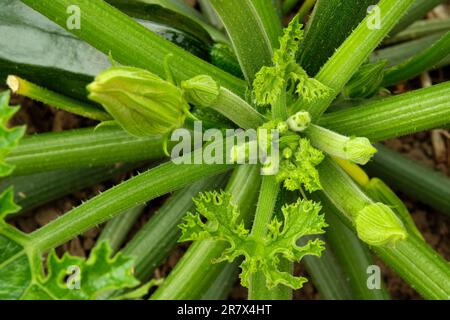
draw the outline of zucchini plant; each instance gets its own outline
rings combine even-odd
[[[200,11],[176,0],[51,0],[8,0],[0,4],[0,29],[7,37],[0,39],[0,76],[11,90],[0,93],[0,299],[226,299],[238,275],[242,286],[248,288],[248,299],[292,299],[293,290],[300,290],[308,279],[294,273],[294,263],[303,262],[323,299],[390,299],[381,277],[371,285],[368,273],[376,267],[372,255],[376,255],[426,299],[448,299],[450,295],[450,265],[426,243],[407,209],[390,185],[450,215],[449,178],[397,156],[376,143],[384,140],[436,128],[446,128],[450,123],[450,81],[400,94],[391,94],[388,89],[450,60],[450,33],[446,19],[421,28],[419,36],[407,27],[443,1],[413,0],[348,1],[344,0],[279,2],[268,0],[221,0],[199,1]],[[12,92],[97,122],[95,127],[53,133],[25,134],[26,128],[7,125],[19,108],[9,105]],[[41,204],[138,167],[140,173],[94,197],[33,232],[26,234],[8,223],[23,213]],[[103,222],[108,222],[88,258],[56,254],[55,248]],[[156,279],[153,274],[180,242],[191,242],[188,249],[165,279]],[[126,236],[147,204],[166,194],[165,201],[130,241]],[[281,21],[294,8],[300,8],[286,24]],[[365,171],[366,165],[375,176],[370,179]]]

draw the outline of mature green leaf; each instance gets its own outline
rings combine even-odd
[[[55,91],[81,99],[86,98],[85,86],[94,75],[109,65],[107,57],[87,44],[81,41],[57,25],[25,5],[20,0],[5,0],[0,3],[0,44],[0,79],[5,79],[10,74],[17,75]]]
[[[195,214],[189,213],[181,227],[183,234],[179,241],[212,239],[225,241],[230,245],[215,262],[228,261],[232,262],[240,256],[244,256],[244,260],[241,265],[241,281],[244,286],[249,287],[251,275],[259,271],[263,272],[266,278],[266,283],[269,288],[282,284],[296,289],[301,288],[306,279],[302,277],[296,277],[286,272],[280,271],[280,259],[284,258],[290,261],[300,261],[304,255],[314,255],[319,256],[324,248],[321,239],[309,240],[305,246],[297,246],[297,240],[304,236],[324,233],[323,229],[326,225],[323,215],[319,214],[321,208],[318,204],[310,201],[300,200],[293,204],[282,207],[283,218],[282,222],[275,217],[271,222],[268,228],[268,233],[261,239],[252,235],[241,220],[239,209],[232,204],[231,194],[226,192],[208,192],[202,194],[194,200],[198,210]],[[203,222],[202,217],[208,221]]]
[[[4,221],[0,221],[0,244],[2,251],[0,255],[0,299],[7,300],[48,300],[71,299],[83,300],[92,299],[99,299],[110,291],[136,287],[140,283],[133,275],[133,260],[122,255],[120,253],[111,258],[111,250],[109,245],[105,242],[95,248],[88,259],[70,256],[67,252],[61,259],[57,257],[55,251],[51,251],[47,259],[47,271],[45,275],[39,251],[33,245],[33,239],[8,225]],[[12,210],[17,210],[12,201],[12,191],[10,190],[0,197],[1,208],[0,218]],[[9,208],[3,206],[5,201]]]
[[[227,38],[223,33],[207,23],[205,18],[198,11],[191,7],[187,5],[184,1],[176,0],[109,0],[107,1],[114,4],[114,5],[125,2],[134,4],[145,5],[157,5],[180,15],[182,15],[192,20],[198,24],[206,30],[211,36],[215,41],[226,42],[229,40]]]
[[[170,62],[171,71],[178,82],[202,74],[211,75],[225,87],[242,96],[245,94],[246,86],[245,82],[213,66],[155,34],[136,22],[131,18],[105,2],[101,0],[92,0],[88,1],[78,0],[55,0],[50,3],[36,0],[21,0],[26,4],[66,28],[66,8],[76,4],[82,13],[80,17],[82,28],[69,30],[74,34],[104,53],[112,55],[116,61],[125,65],[144,68],[160,76],[164,76],[166,68],[163,63],[169,54],[173,56]]]
[[[18,75],[32,82],[68,96],[82,100],[86,100],[87,94],[85,88],[95,75],[110,65],[106,55],[96,50],[88,44],[80,40],[64,29],[33,10],[18,0],[5,0],[0,2],[0,51],[0,79],[5,79],[10,74]],[[198,37],[172,26],[165,24],[146,21],[142,23],[148,28],[160,36],[201,57],[207,57],[208,51]]]

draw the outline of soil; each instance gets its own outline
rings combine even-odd
[[[447,175],[450,173],[450,130],[433,130],[386,141],[387,146],[408,156]],[[12,96],[12,105],[20,104],[22,108],[10,123],[14,125],[26,124],[28,134],[67,130],[80,127],[93,126],[94,122],[21,97]],[[28,233],[44,225],[90,198],[116,184],[120,183],[126,176],[122,176],[114,180],[88,188],[42,206],[23,216],[17,218],[11,222],[21,230]],[[450,217],[439,212],[402,194],[400,194],[411,213],[418,227],[429,244],[441,255],[446,259],[450,261]],[[417,293],[398,276],[381,262],[377,259],[377,263],[381,266],[385,281],[393,299],[421,299]],[[81,256],[87,256],[103,226],[99,226],[88,231],[57,249],[60,254],[67,251],[74,255]],[[419,78],[391,89],[395,94],[425,86],[450,80],[450,67],[423,75]],[[167,275],[186,250],[186,245],[180,245],[155,272],[155,276],[159,278]],[[161,198],[151,202],[130,233],[129,238],[146,223],[156,209],[165,199]],[[295,299],[320,299],[320,295],[312,283],[308,282],[303,289],[295,292]],[[246,289],[241,287],[237,281],[235,286],[230,295],[230,299],[246,299]],[[307,273],[302,265],[296,265],[296,273],[308,277]]]

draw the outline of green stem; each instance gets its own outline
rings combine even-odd
[[[298,11],[299,20],[302,21],[310,12],[314,6],[317,1],[318,0],[305,0],[300,8],[299,13]]]
[[[226,36],[219,30],[214,27],[206,21],[205,17],[200,14],[200,12],[186,4],[184,1],[175,0],[137,0],[131,1],[125,0],[107,0],[107,2],[115,6],[126,12],[128,10],[124,10],[127,6],[134,5],[134,2],[137,2],[136,6],[141,8],[147,5],[155,4],[164,8],[172,11],[184,16],[194,21],[198,24],[209,33],[209,34],[215,41],[224,42],[226,43],[228,40]]]
[[[338,209],[324,196],[319,196],[324,207],[324,210],[327,214],[326,218],[329,225],[327,229],[326,237],[346,275],[354,298],[360,300],[382,300],[389,299],[389,295],[383,283],[379,289],[369,289],[367,285],[368,271],[370,266],[375,264],[370,252],[368,249],[348,227],[340,221],[338,215],[343,213],[338,213]]]
[[[219,29],[223,29],[223,27],[224,27],[216,13],[211,5],[210,1],[208,0],[199,0],[198,2],[204,17],[205,16],[208,19],[209,23]]]
[[[253,224],[251,233],[253,237],[261,238],[265,236],[274,212],[276,202],[277,202],[280,185],[276,180],[275,176],[263,176],[262,182],[255,217]]]
[[[366,15],[368,6],[374,4],[374,0],[354,0],[350,1],[346,0],[322,0],[317,2],[307,24],[305,38],[300,45],[300,52],[298,59],[301,65],[307,72],[311,76],[315,76],[320,69],[335,52],[338,47],[342,44],[363,19]]]
[[[277,8],[276,0],[266,1],[255,0],[251,0],[255,10],[261,21],[263,25],[263,28],[269,39],[272,49],[275,49],[279,47],[279,38],[283,33],[282,23],[281,18],[279,14],[279,8]]]
[[[450,19],[448,18],[446,19],[441,19],[421,20],[416,22],[408,28],[391,38],[387,38],[384,42],[384,44],[396,44],[421,38],[428,35],[435,34],[441,34],[447,32],[450,28]]]
[[[415,234],[419,238],[423,239],[422,235],[418,229],[410,213],[401,199],[381,180],[377,178],[372,178],[367,184],[363,186],[363,189],[374,201],[383,203],[387,205],[392,208],[392,209],[402,221],[404,225],[410,232]]]
[[[371,55],[370,60],[371,63],[384,60],[388,60],[387,67],[391,67],[402,63],[413,57],[417,52],[419,52],[425,48],[432,46],[433,44],[441,38],[441,34],[437,33],[426,36],[419,39],[410,41],[392,46],[377,50]],[[442,65],[442,62],[435,66],[436,68]]]
[[[276,102],[272,106],[272,118],[275,119],[286,120],[289,116],[287,105],[287,96],[285,92],[286,90],[286,85],[282,90],[280,96]]]
[[[213,66],[189,53],[157,35],[102,0],[55,0],[50,2],[37,0],[21,0],[26,4],[44,15],[64,28],[68,19],[67,8],[72,5],[76,5],[80,10],[80,29],[68,30],[104,53],[109,54],[117,61],[123,64],[144,68],[162,77],[165,77],[164,62],[165,58],[171,54],[170,67],[177,81],[186,80],[201,74],[209,75],[215,78],[221,85],[242,96],[245,94],[246,86],[245,82]]]
[[[232,121],[240,127],[246,129],[252,128],[256,128],[262,125],[265,121],[264,117],[250,105],[244,100],[230,91],[224,88],[220,88],[220,93],[217,99],[214,104],[209,107],[220,113]]]
[[[249,84],[252,84],[256,74],[264,65],[270,65],[273,52],[270,37],[264,28],[264,24],[255,7],[251,0],[210,0],[211,4],[217,13],[225,27],[231,40],[235,52],[245,77]],[[252,32],[242,32],[244,29]]]
[[[96,120],[102,121],[111,120],[112,118],[108,113],[92,105],[65,96],[51,91],[27,81],[16,76],[8,76],[7,83],[11,90],[15,93],[32,99],[55,107],[77,115]]]
[[[237,278],[239,273],[238,265],[238,261],[227,264],[218,275],[211,285],[203,294],[199,299],[204,300],[227,300],[230,292],[235,284]]]
[[[298,4],[299,0],[284,0],[282,6],[282,11],[283,15],[285,15],[287,14]],[[310,1],[312,0],[308,0],[306,1]]]
[[[334,90],[334,94],[332,94],[312,105],[309,110],[313,118],[319,117],[331,104],[354,74],[369,56],[371,52],[375,49],[394,26],[400,17],[404,15],[408,9],[414,2],[414,0],[381,0],[378,5],[381,14],[379,29],[372,27],[372,20],[374,18],[370,15],[365,18],[322,68],[317,75],[316,79]]]
[[[61,244],[92,227],[101,223],[128,209],[144,203],[157,197],[172,191],[179,189],[188,184],[205,177],[218,174],[229,169],[227,165],[211,165],[207,166],[195,165],[177,165],[172,162],[168,162],[128,180],[91,199],[40,229],[32,233],[33,245],[36,249],[44,252]]]
[[[280,185],[276,180],[275,176],[263,176],[255,217],[252,228],[251,235],[257,239],[261,239],[265,237],[269,225],[272,218],[280,189]],[[265,276],[260,271],[255,274],[253,274],[250,283],[248,298],[251,300],[262,300],[274,298],[273,290],[267,288]]]
[[[19,214],[37,207],[50,201],[58,199],[66,195],[74,192],[111,179],[132,169],[135,165],[119,165],[112,167],[100,167],[53,171],[40,173],[30,175],[9,177],[0,181],[0,193],[8,187],[13,185],[15,194],[14,197],[15,203],[21,207]]]
[[[347,278],[332,249],[328,243],[325,244],[326,250],[323,251],[320,257],[312,256],[306,256],[302,259],[309,274],[322,299],[327,300],[350,300],[354,298],[351,291]],[[321,236],[322,240],[326,242],[325,238]]]
[[[181,232],[178,225],[185,214],[194,208],[192,198],[197,196],[199,192],[214,189],[222,186],[226,176],[215,177],[203,179],[181,190],[174,193],[155,213],[126,246],[123,250],[124,255],[135,257],[135,276],[143,281],[147,280],[161,263],[170,253],[176,245]]]
[[[387,245],[372,247],[383,259],[390,266],[424,297],[430,299],[447,299],[450,295],[450,267],[446,261],[435,252],[424,242],[418,239],[413,234],[409,233],[406,239],[398,241],[395,245]],[[340,214],[340,218],[350,226],[353,227],[353,220],[360,210],[372,202],[358,187],[352,179],[335,163],[327,157],[320,166],[320,172],[321,182],[324,188],[324,192],[331,202],[335,204]]]
[[[447,2],[447,0],[415,0],[414,3],[408,11],[406,15],[402,17],[402,18],[393,29],[390,34],[391,36],[396,34],[406,29],[410,25],[416,21],[422,18],[432,9],[440,4]]]
[[[148,160],[160,159],[164,157],[163,144],[163,139],[159,136],[144,138],[138,138],[131,136],[120,128],[108,128],[104,127],[97,130],[90,128],[73,130],[55,133],[47,133],[30,136],[21,140],[19,146],[12,151],[5,160],[17,167],[12,175],[23,175],[46,171],[51,171],[60,169],[89,167],[111,165],[121,162],[134,162]]]
[[[163,283],[153,295],[150,299],[161,300],[199,299],[221,273],[228,263],[226,262],[214,264],[211,261],[220,256],[223,251],[228,247],[224,241],[205,240],[194,242]],[[253,214],[257,195],[254,188],[260,184],[260,174],[258,166],[240,166],[235,171],[226,189],[232,193],[235,204],[239,207],[245,221],[249,221]]]
[[[431,206],[440,212],[450,215],[450,202],[447,200],[450,199],[450,181],[449,177],[403,155],[380,144],[375,145],[379,151],[374,157],[373,161],[369,163],[366,167],[369,173],[386,181],[395,189],[403,192],[411,197]]]
[[[109,244],[113,252],[118,251],[125,240],[129,232],[139,217],[142,213],[145,206],[144,205],[140,205],[132,208],[108,221],[97,240],[97,244],[99,244],[103,241],[107,241]]]
[[[449,263],[440,256],[428,245],[422,240],[418,238],[414,235],[410,235],[406,241],[401,241],[394,247],[374,247],[373,250],[392,268],[407,282],[426,299],[439,300],[448,300],[450,295],[450,270]]]
[[[430,47],[408,60],[396,66],[394,66],[387,70],[382,85],[386,87],[390,86],[402,81],[411,79],[432,68],[438,63],[448,56],[450,51],[450,32],[447,32],[445,35]]]
[[[321,118],[319,124],[331,130],[347,135],[366,137],[373,142],[440,127],[447,125],[450,121],[450,81],[427,88],[421,89],[396,96],[394,96],[368,102],[360,106],[327,114]]]

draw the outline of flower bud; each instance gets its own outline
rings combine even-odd
[[[377,94],[380,90],[385,74],[384,70],[387,62],[386,60],[382,60],[377,62],[363,65],[351,79],[343,89],[343,93],[344,97],[349,98],[368,98],[372,97]]]
[[[184,99],[182,90],[169,82],[164,80],[150,72],[142,69],[130,67],[112,67],[98,74],[94,82],[88,85],[89,98],[101,104],[116,121],[129,133],[136,136],[145,136],[163,134],[167,134],[177,128],[183,126],[186,115],[189,109],[189,105]]]
[[[407,238],[407,232],[402,222],[389,207],[381,203],[374,203],[368,205],[361,210],[356,217],[355,221],[358,237],[363,241],[372,246],[392,245]]]
[[[185,97],[188,102],[196,106],[201,107],[208,107],[212,105],[217,99],[220,93],[220,88],[217,82],[213,80],[210,76],[204,75],[200,75],[185,81],[181,81],[181,87],[184,91]]]
[[[291,130],[297,132],[302,132],[308,128],[311,123],[311,118],[310,114],[306,111],[299,111],[288,119],[286,122]]]
[[[373,155],[377,152],[376,148],[372,146],[371,142],[365,137],[352,137],[345,143],[344,150],[347,156],[346,158],[358,164],[363,165],[370,161]]]

